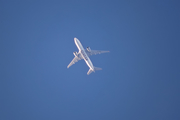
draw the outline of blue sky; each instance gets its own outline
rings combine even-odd
[[[0,119],[5,120],[103,120],[173,120],[180,120],[180,93],[179,95],[180,87],[180,57],[179,52],[180,29],[179,0],[153,0],[149,1],[139,0],[66,0],[15,0],[1,0],[0,3],[0,89]],[[82,59],[67,70],[67,66],[73,58],[73,52],[78,50],[74,43],[74,37],[78,38],[84,47],[90,46],[91,49],[98,50],[109,50],[110,53],[93,56],[91,56],[91,60],[94,66],[102,68],[104,70],[87,75],[89,68]]]

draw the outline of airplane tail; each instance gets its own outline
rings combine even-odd
[[[102,68],[94,67],[94,71],[91,69],[89,69],[88,73],[87,71],[87,75],[91,74],[91,73],[96,71],[97,70],[102,70]]]

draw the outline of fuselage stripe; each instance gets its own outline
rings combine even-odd
[[[83,50],[81,52],[83,55],[86,61],[87,60],[89,59],[87,57]]]

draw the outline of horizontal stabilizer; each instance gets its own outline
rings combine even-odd
[[[87,75],[91,74],[93,71],[92,69],[89,69],[89,72],[88,70]]]
[[[102,68],[94,67],[94,70],[102,70]]]
[[[96,71],[97,70],[102,70],[102,68],[94,67],[94,71],[91,69],[89,69],[88,73],[87,71],[87,75],[91,74],[91,73]]]

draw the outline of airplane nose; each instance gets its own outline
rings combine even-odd
[[[74,38],[74,42],[77,43],[79,43],[79,40],[76,38]]]
[[[74,38],[74,42],[76,43],[76,38]]]
[[[76,38],[74,38],[74,42],[78,42],[78,39]]]

